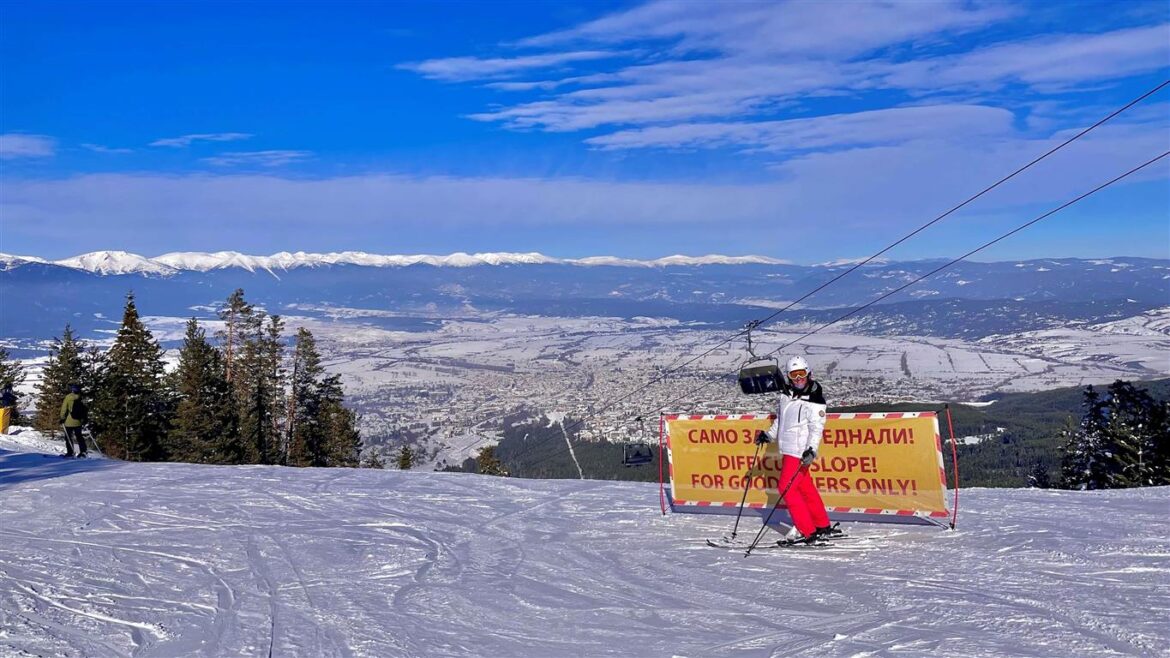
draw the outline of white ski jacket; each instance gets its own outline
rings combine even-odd
[[[782,383],[775,422],[767,433],[770,439],[777,441],[782,454],[800,457],[807,448],[818,451],[822,439],[827,407],[820,383],[810,380],[804,390],[797,390],[787,382]]]

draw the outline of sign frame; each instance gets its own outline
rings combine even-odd
[[[890,523],[947,527],[945,520],[952,516],[946,496],[948,491],[937,412],[933,411],[912,412],[828,413],[827,420],[925,418],[934,420],[935,447],[940,487],[943,493],[943,510],[898,509],[826,506],[830,519],[836,521]],[[767,413],[732,414],[705,414],[693,415],[663,412],[660,416],[660,444],[669,475],[669,486],[663,486],[664,508],[668,505],[673,513],[738,514],[741,506],[738,502],[680,499],[675,498],[675,467],[669,427],[671,421],[734,420],[775,420],[775,414]],[[743,514],[764,517],[771,511],[771,504],[748,502],[743,505]],[[786,505],[781,501],[772,517],[774,523],[792,524]]]

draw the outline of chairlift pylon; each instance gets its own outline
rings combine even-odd
[[[646,465],[652,463],[654,459],[654,454],[652,448],[644,441],[645,434],[644,419],[640,416],[635,419],[639,426],[639,435],[643,440],[636,442],[628,442],[623,444],[623,466],[628,467],[632,467]]]
[[[776,360],[756,355],[753,348],[751,332],[762,323],[758,320],[754,320],[745,325],[745,330],[749,357],[740,367],[738,377],[739,384],[743,393],[748,394],[761,394],[775,392],[780,389],[780,368]]]

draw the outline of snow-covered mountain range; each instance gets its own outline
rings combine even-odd
[[[65,259],[51,261],[37,257],[0,254],[0,267],[7,269],[26,263],[48,263],[104,275],[137,273],[151,275],[166,275],[181,271],[206,271],[233,268],[239,268],[249,271],[286,271],[297,268],[336,265],[352,265],[372,267],[403,267],[420,264],[441,267],[468,267],[491,265],[558,264],[584,266],[659,267],[675,265],[693,266],[717,264],[725,265],[748,264],[785,264],[783,260],[760,256],[731,256],[719,255],[693,256],[675,255],[652,260],[641,260],[602,256],[568,259],[553,258],[536,252],[522,253],[499,252],[470,254],[459,252],[448,255],[381,255],[353,251],[322,253],[281,252],[267,256],[247,255],[236,251],[202,252],[173,252],[150,258],[123,251],[97,251]]]
[[[395,256],[350,252],[323,254],[295,253],[251,256],[235,252],[176,252],[152,258],[108,250],[56,261],[33,257],[0,256],[0,293],[6,312],[0,315],[0,339],[42,339],[58,335],[67,322],[84,335],[118,317],[125,294],[133,290],[144,314],[190,318],[193,310],[214,308],[237,288],[244,288],[249,299],[279,314],[311,308],[349,308],[434,320],[499,313],[561,317],[652,317],[730,327],[786,309],[789,322],[824,324],[865,303],[880,302],[849,319],[866,333],[894,333],[967,338],[1120,320],[1170,305],[1170,259],[1129,258],[962,262],[897,292],[946,262],[938,260],[871,262],[844,277],[852,262],[798,265],[762,256],[671,256],[647,261],[598,256],[563,260],[534,253],[503,253]]]

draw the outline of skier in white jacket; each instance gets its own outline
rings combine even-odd
[[[777,440],[782,457],[779,491],[785,502],[799,537],[790,534],[788,540],[794,542],[817,543],[842,532],[831,525],[824,504],[809,473],[809,466],[816,458],[823,435],[827,406],[820,383],[812,380],[810,368],[804,358],[795,355],[787,361],[786,378],[781,384],[776,420],[770,429],[756,437],[759,443]]]

